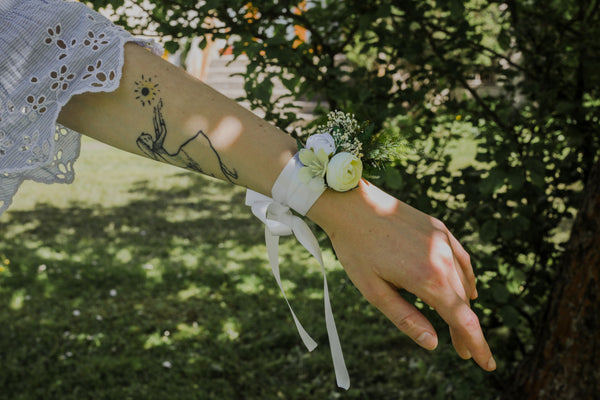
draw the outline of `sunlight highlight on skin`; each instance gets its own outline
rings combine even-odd
[[[207,132],[209,126],[209,122],[207,118],[199,114],[195,114],[187,119],[183,125],[184,130],[187,132],[195,132],[201,130]]]
[[[240,137],[243,131],[243,126],[241,122],[238,118],[232,116],[228,116],[224,118],[210,134],[211,140],[216,149],[223,150],[231,147]]]
[[[445,269],[450,269],[454,268],[454,255],[451,248],[447,242],[446,235],[439,231],[435,231],[431,237],[430,244],[431,251],[430,254],[431,255],[430,260],[433,265],[437,265],[444,266]]]
[[[391,215],[395,213],[399,205],[399,201],[391,196],[388,195],[374,185],[363,179],[359,184],[364,191],[363,197],[373,208],[379,215]]]

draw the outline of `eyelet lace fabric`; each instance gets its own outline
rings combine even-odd
[[[128,42],[135,42],[151,49],[157,54],[163,53],[161,47],[152,41],[137,39],[99,14],[82,4],[63,0],[0,0],[0,215],[8,208],[21,183],[28,179],[44,183],[71,183],[74,177],[73,165],[80,153],[80,134],[57,123],[59,112],[72,96],[86,92],[113,92],[119,85],[124,58],[124,45]]]

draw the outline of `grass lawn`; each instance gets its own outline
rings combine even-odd
[[[491,398],[477,392],[485,376],[471,363],[449,355],[449,339],[444,335],[439,350],[429,353],[417,347],[365,301],[348,280],[330,250],[325,252],[333,307],[352,382],[349,392],[336,389],[323,317],[322,280],[318,264],[294,240],[284,240],[280,248],[282,274],[291,303],[306,328],[321,345],[312,353],[307,352],[299,339],[288,310],[268,266],[261,225],[245,207],[243,189],[120,152],[85,138],[80,159],[75,165],[77,176],[74,185],[47,185],[25,182],[10,209],[0,219],[0,392],[0,399],[401,399]],[[466,377],[476,383],[469,388],[454,384]]]

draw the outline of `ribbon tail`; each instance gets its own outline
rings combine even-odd
[[[313,350],[317,347],[317,343],[306,331],[296,316],[288,300],[283,287],[280,275],[278,254],[279,236],[274,235],[265,227],[265,239],[269,260],[273,274],[292,315],[293,319],[299,334],[304,344],[309,351]]]
[[[345,362],[342,349],[334,318],[329,295],[328,287],[322,254],[316,238],[306,223],[298,217],[294,217],[292,226],[292,230],[297,239],[315,258],[320,264],[323,276],[324,286],[324,302],[326,326],[329,340],[331,353],[336,377],[337,385],[342,388],[347,390],[350,385],[350,380],[348,371]]]
[[[286,296],[280,276],[279,263],[279,236],[293,234],[301,244],[319,262],[323,274],[324,286],[324,302],[326,325],[335,372],[337,385],[342,388],[349,389],[350,381],[332,311],[323,259],[318,241],[308,226],[301,218],[292,215],[288,207],[285,207],[278,203],[274,203],[272,199],[259,193],[247,190],[246,205],[250,206],[254,215],[265,224],[265,239],[269,261],[274,276],[291,313],[298,332],[305,346],[310,352],[318,345],[302,326],[295,314]]]
[[[348,371],[346,366],[340,341],[333,315],[325,272],[323,265],[321,263],[324,281],[324,303],[326,324],[330,347],[336,378],[337,386],[347,390],[350,386],[350,380]]]

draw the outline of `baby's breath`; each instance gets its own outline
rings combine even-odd
[[[318,127],[317,131],[320,133],[327,133],[331,134],[335,142],[337,150],[350,153],[360,158],[359,156],[362,152],[362,144],[358,137],[361,130],[360,126],[354,115],[349,113],[345,113],[341,111],[333,111],[328,114],[328,120],[327,125]]]
[[[348,139],[340,144],[339,147],[342,151],[350,153],[360,158],[361,158],[362,144],[358,138],[355,137],[351,139],[353,140]]]
[[[337,110],[329,113],[328,118],[327,129],[330,130],[335,127],[339,127],[343,132],[352,135],[356,134],[360,129],[359,123],[356,120],[354,114],[346,113]]]

